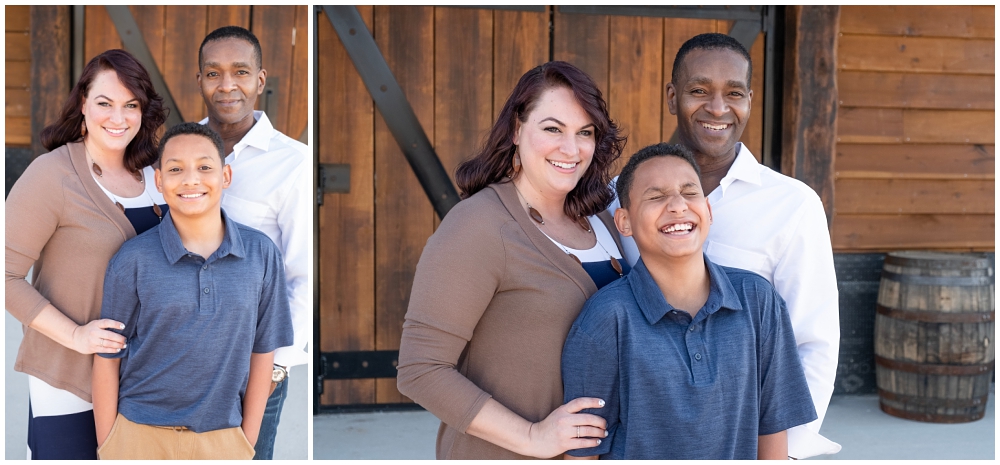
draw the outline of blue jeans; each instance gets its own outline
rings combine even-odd
[[[271,460],[273,455],[275,437],[277,433],[277,429],[281,413],[288,389],[288,380],[287,378],[278,384],[274,391],[268,399],[255,449],[256,455],[252,458],[255,460]]]

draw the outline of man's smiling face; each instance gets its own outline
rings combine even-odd
[[[699,157],[723,157],[733,150],[740,138],[750,115],[752,92],[748,87],[747,78],[748,63],[744,57],[734,51],[723,49],[694,49],[685,56],[679,70],[677,82],[671,82],[667,87],[668,106],[671,113],[677,116],[679,140]]]
[[[206,43],[203,47],[201,69],[198,75],[198,82],[211,120],[223,124],[233,124],[252,116],[257,96],[263,92],[266,79],[266,71],[261,68],[252,44],[244,40],[233,38],[226,38]]]

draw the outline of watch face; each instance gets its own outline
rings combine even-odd
[[[283,381],[285,377],[285,373],[282,369],[278,368],[274,368],[273,372],[272,373],[272,382],[278,383],[279,382]]]

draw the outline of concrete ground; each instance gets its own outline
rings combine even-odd
[[[878,395],[859,395],[855,396],[836,396],[832,400],[821,431],[824,436],[842,445],[843,449],[837,454],[816,458],[829,460],[914,459],[970,459],[995,460],[995,395],[991,395],[984,418],[975,422],[960,424],[939,424],[916,422],[887,415],[878,408]],[[314,459],[434,459],[436,437],[439,421],[427,411],[403,411],[399,412],[324,414],[314,416]]]
[[[5,456],[7,460],[26,459],[26,451],[28,399],[28,383],[26,375],[12,370],[22,335],[21,324],[9,314],[5,312]],[[292,368],[289,380],[289,392],[283,408],[274,450],[274,459],[308,459],[308,424],[311,411],[309,405],[307,365],[301,365]]]

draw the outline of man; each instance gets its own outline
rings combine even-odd
[[[606,399],[605,407],[591,411],[607,420],[607,438],[594,448],[568,451],[570,456],[594,456],[612,459],[722,460],[787,459],[786,429],[812,421],[816,416],[795,347],[795,341],[783,302],[765,278],[751,272],[716,265],[704,256],[702,247],[712,224],[712,210],[702,191],[696,162],[684,147],[662,143],[639,150],[624,167],[616,187],[622,206],[616,211],[615,224],[623,236],[632,237],[643,255],[627,278],[617,280],[590,297],[568,334],[563,351],[562,368],[565,402],[582,396]],[[591,427],[580,435],[594,434]]]
[[[839,307],[831,244],[823,206],[818,196],[805,184],[762,166],[739,140],[749,117],[753,94],[750,87],[752,61],[745,48],[734,39],[722,34],[701,34],[687,41],[676,54],[671,81],[666,88],[668,109],[677,116],[679,141],[692,151],[701,171],[700,180],[715,213],[715,221],[704,247],[705,254],[715,263],[756,272],[772,283],[787,305],[798,348],[818,417],[817,421],[789,430],[789,454],[793,459],[836,453],[841,447],[818,434],[833,391],[839,348]],[[627,258],[631,263],[639,257],[633,240],[622,238]],[[616,201],[609,209],[614,212],[619,206]]]
[[[231,182],[231,170],[225,165],[221,138],[211,129],[195,123],[183,123],[168,130],[160,143],[156,185],[170,208],[159,225],[125,243],[107,265],[101,316],[122,322],[126,345],[116,353],[95,356],[93,386],[98,452],[102,459],[154,460],[159,459],[248,459],[253,456],[270,388],[274,349],[292,343],[292,328],[280,251],[265,234],[230,220],[221,208],[222,193]]]
[[[308,278],[311,267],[310,246],[312,242],[312,161],[306,146],[275,130],[263,112],[253,110],[257,98],[264,90],[267,72],[262,66],[262,52],[257,38],[247,29],[227,25],[205,36],[200,48],[198,81],[209,116],[201,122],[221,134],[227,161],[233,170],[233,182],[221,202],[227,213],[236,221],[260,230],[273,240],[283,254],[294,333],[294,345],[277,349],[274,358],[273,392],[268,400],[255,459],[271,460],[278,422],[288,388],[287,378],[289,367],[309,362],[306,346],[311,336],[310,330],[312,293]]]

